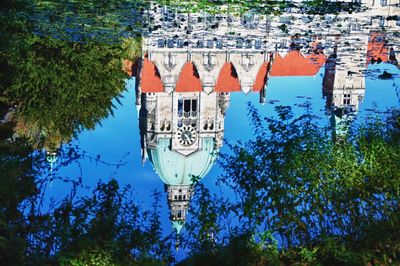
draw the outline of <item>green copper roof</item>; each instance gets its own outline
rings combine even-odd
[[[202,140],[201,148],[193,154],[186,156],[170,150],[170,139],[166,138],[159,138],[156,149],[149,149],[148,152],[149,158],[153,165],[156,172],[165,184],[170,185],[190,185],[192,177],[194,176],[202,178],[207,174],[213,165],[217,156],[217,152],[214,146],[214,138],[203,138]]]
[[[180,234],[181,231],[184,226],[184,222],[182,221],[172,221],[172,225],[173,229],[178,233],[176,234]]]

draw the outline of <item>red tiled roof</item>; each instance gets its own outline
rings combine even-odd
[[[223,66],[218,77],[215,87],[215,91],[220,92],[230,92],[239,91],[242,89],[241,88],[238,76],[235,68],[232,63],[228,62],[226,62]]]
[[[141,90],[143,93],[154,92],[163,92],[164,90],[159,71],[158,70],[154,63],[153,63],[146,58],[143,61],[143,66],[141,76]]]
[[[267,82],[268,76],[269,62],[264,62],[260,68],[256,77],[253,87],[252,91],[256,91],[257,92],[263,89],[265,86]]]
[[[368,44],[367,57],[367,64],[369,64],[373,58],[376,62],[379,58],[384,62],[388,62],[388,49],[385,44],[385,36],[383,33],[377,32],[372,32],[369,38]]]
[[[326,60],[326,56],[322,53],[316,54],[314,53],[306,57],[302,55],[299,51],[291,51],[282,58],[277,52],[272,65],[270,76],[315,76]]]
[[[198,72],[195,66],[192,62],[187,62],[183,67],[177,81],[175,91],[180,92],[198,92],[202,91],[202,85],[199,76]]]

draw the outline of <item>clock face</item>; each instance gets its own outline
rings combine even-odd
[[[190,126],[184,126],[178,129],[178,140],[180,144],[187,146],[191,145],[195,142],[196,138],[196,132],[194,128]]]

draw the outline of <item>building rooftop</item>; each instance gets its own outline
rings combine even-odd
[[[192,178],[203,178],[209,171],[215,162],[218,152],[215,147],[213,138],[202,138],[200,148],[198,151],[187,156],[178,153],[170,149],[170,139],[164,138],[159,138],[156,149],[148,149],[147,153],[148,153],[150,161],[151,161],[156,172],[166,185],[192,185]]]

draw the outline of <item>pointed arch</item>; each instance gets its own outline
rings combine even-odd
[[[162,83],[160,74],[158,69],[154,63],[145,58],[143,62],[143,65],[141,77],[141,90],[143,93],[154,92],[163,92],[164,90],[163,83]]]
[[[215,87],[215,91],[220,92],[229,92],[240,91],[241,89],[240,83],[237,72],[234,66],[231,62],[226,62],[221,69]]]
[[[202,86],[198,71],[194,64],[192,62],[188,62],[183,66],[178,78],[175,91],[180,92],[201,92],[202,90]]]
[[[261,66],[256,77],[252,90],[257,92],[262,90],[265,86],[267,82],[269,69],[270,67],[270,62],[264,62]]]

